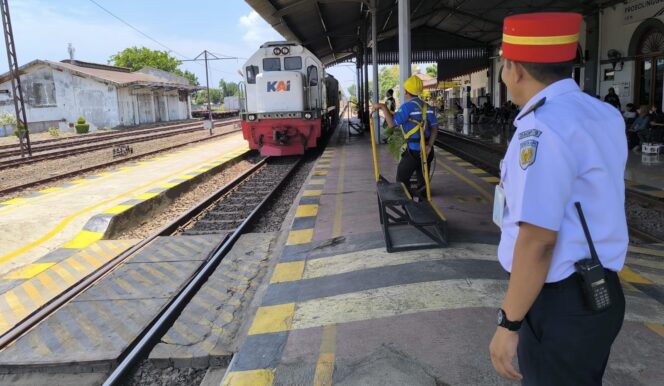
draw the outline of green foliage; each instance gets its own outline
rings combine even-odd
[[[221,90],[217,89],[210,89],[210,99],[212,104],[218,104],[222,102],[223,98]],[[207,104],[207,90],[201,90],[197,92],[193,104]]]
[[[116,66],[124,67],[128,68],[132,71],[137,71],[144,67],[152,67],[184,77],[189,80],[190,85],[199,86],[199,80],[195,74],[187,70],[183,71],[178,68],[182,63],[166,51],[152,50],[145,47],[138,48],[134,46],[126,49],[111,56],[109,62]]]
[[[385,125],[383,132],[384,135],[387,139],[387,151],[395,158],[398,163],[401,158],[402,148],[405,141],[403,133],[400,127],[390,128]]]
[[[0,116],[0,125],[4,126],[9,125],[15,125],[17,122],[15,115],[8,112],[3,112]]]
[[[437,76],[437,64],[432,64],[434,65],[428,66],[426,68],[426,74],[434,78],[438,77]]]
[[[18,138],[20,138],[25,137],[25,136],[29,131],[29,130],[24,124],[20,123],[19,123],[15,129],[14,131],[14,135]]]
[[[352,97],[356,97],[357,89],[357,88],[356,84],[351,84],[347,89],[349,94],[351,97],[352,100]]]
[[[59,137],[60,135],[60,133],[59,128],[55,127],[50,127],[48,130],[49,134],[53,137]]]
[[[151,67],[174,73],[177,68],[181,63],[180,61],[169,55],[166,51],[152,50],[145,47],[138,48],[134,46],[126,49],[110,57],[110,61],[113,65],[128,68],[132,71],[137,71],[144,67]]]
[[[237,83],[231,82],[227,82],[222,79],[219,82],[219,87],[223,92],[223,97],[230,96],[235,96],[239,95],[239,86]]]
[[[76,132],[79,134],[84,134],[89,132],[89,129],[90,125],[88,124],[83,116],[80,116],[77,121],[75,125]]]
[[[379,91],[380,99],[386,98],[386,94],[387,90],[395,88],[399,83],[399,71],[398,66],[394,65],[390,66],[384,66],[380,68],[378,77],[379,83]]]
[[[185,77],[189,80],[189,84],[193,86],[199,86],[199,81],[196,75],[186,70],[184,72],[179,69],[177,69],[173,71],[174,74]]]

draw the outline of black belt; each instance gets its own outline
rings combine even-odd
[[[564,279],[556,282],[545,283],[543,287],[545,289],[551,289],[556,288],[556,289],[572,287],[576,287],[580,285],[579,279],[577,273],[574,273]],[[605,274],[607,278],[607,281],[611,281],[611,276],[617,276],[617,273],[608,269],[604,268]]]

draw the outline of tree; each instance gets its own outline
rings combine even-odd
[[[222,102],[223,98],[222,93],[220,89],[210,89],[210,99],[212,104],[218,104]],[[194,100],[194,104],[207,104],[207,90],[201,90],[196,93],[196,96]]]
[[[356,84],[351,84],[347,89],[348,92],[351,97],[355,97],[356,96],[357,88]]]
[[[137,71],[144,67],[151,67],[174,73],[181,63],[181,62],[164,51],[155,50],[151,50],[145,47],[130,47],[110,57],[110,61],[113,65],[128,68],[132,71]]]
[[[176,74],[184,77],[188,79],[191,86],[199,86],[200,84],[198,79],[197,76],[193,73],[186,70],[183,73],[181,70],[177,69],[173,72]]]
[[[219,88],[224,91],[223,92],[223,97],[230,96],[234,96],[239,95],[239,86],[237,83],[231,82],[227,82],[222,79],[219,82]]]
[[[427,75],[432,76],[430,77],[436,78],[437,76],[437,64],[432,64],[434,65],[428,66],[426,67],[426,71]]]
[[[383,66],[379,71],[378,79],[379,81],[379,95],[383,98],[386,94],[387,90],[391,89],[399,84],[399,71],[398,66],[394,65],[392,66]]]
[[[116,66],[129,68],[132,71],[137,71],[145,67],[153,67],[171,73],[182,76],[188,79],[190,84],[196,86],[200,84],[195,74],[188,71],[183,71],[178,68],[182,63],[165,51],[151,50],[145,47],[138,48],[134,46],[123,50],[111,56],[109,62]]]

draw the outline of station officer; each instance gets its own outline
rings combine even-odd
[[[380,109],[385,117],[386,122],[389,129],[401,124],[406,142],[403,149],[397,171],[397,181],[410,188],[410,178],[415,171],[419,188],[423,187],[424,183],[421,161],[420,138],[419,125],[424,125],[427,160],[429,164],[433,161],[433,148],[437,135],[438,123],[433,109],[418,97],[423,92],[423,84],[420,78],[414,75],[406,80],[403,85],[403,90],[406,102],[400,106],[394,115],[383,102],[372,105],[374,109]]]
[[[624,204],[624,173],[627,156],[623,119],[615,108],[583,93],[571,77],[582,17],[573,13],[538,13],[509,16],[504,21],[502,52],[503,65],[501,76],[516,104],[523,108],[514,123],[517,128],[501,166],[501,183],[496,189],[494,220],[502,229],[498,253],[499,262],[510,274],[508,289],[498,316],[498,327],[489,347],[492,362],[499,375],[512,380],[522,380],[523,385],[552,386],[601,385],[611,346],[622,325],[625,307],[624,298],[617,274],[624,264],[628,241]],[[594,312],[584,298],[581,277],[574,263],[590,256],[589,250],[575,202],[580,203],[600,260],[604,268],[598,267],[613,304],[607,309]],[[519,372],[513,364],[514,354],[518,354]]]

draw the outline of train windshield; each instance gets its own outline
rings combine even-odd
[[[284,60],[284,69],[287,70],[298,70],[302,69],[302,58],[298,56],[294,57],[285,57]]]
[[[263,71],[267,72],[268,71],[280,71],[281,69],[281,65],[280,58],[264,58],[263,61]]]

